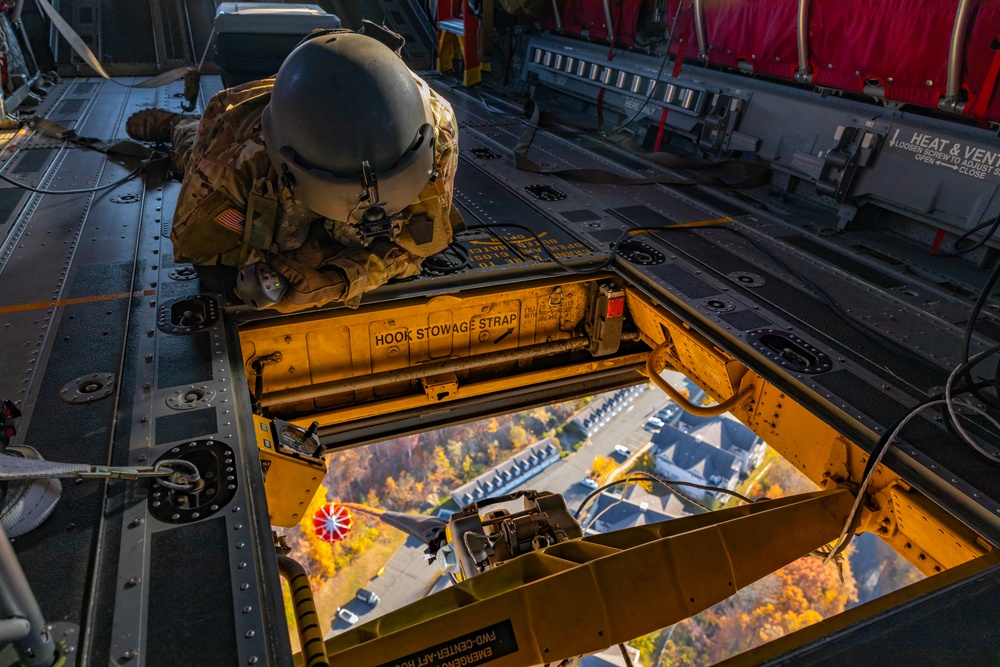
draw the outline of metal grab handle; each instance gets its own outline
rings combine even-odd
[[[612,14],[610,4],[610,0],[604,0],[603,3],[606,25],[606,30],[608,41],[614,44],[616,36],[613,34],[614,30]]]
[[[698,59],[705,60],[708,56],[708,50],[703,0],[694,0],[693,4],[694,16],[694,22],[698,46]]]
[[[943,103],[952,106],[957,104],[961,90],[961,76],[964,63],[964,53],[968,27],[974,4],[973,0],[960,0],[953,28],[949,52],[948,70],[945,95]]]
[[[799,61],[797,70],[795,76],[797,81],[801,83],[811,83],[812,75],[810,64],[809,53],[810,46],[809,41],[809,20],[810,0],[799,0],[797,14],[797,35],[798,57]]]
[[[675,388],[659,375],[665,369],[666,363],[660,363],[663,358],[662,352],[670,344],[668,340],[652,350],[647,358],[645,373],[654,384],[686,411],[697,416],[704,417],[718,416],[727,412],[744,400],[750,397],[755,390],[754,386],[750,385],[723,402],[708,406],[699,406],[692,403]]]

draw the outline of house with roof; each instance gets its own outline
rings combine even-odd
[[[588,438],[592,436],[623,410],[643,392],[647,390],[649,385],[645,383],[638,385],[624,388],[600,395],[580,412],[569,422]]]
[[[652,437],[656,453],[654,460],[656,473],[664,478],[724,488],[732,490],[737,486],[743,467],[742,460],[729,452],[702,441],[698,436],[689,434],[673,428],[665,428]],[[691,488],[684,491],[694,497],[703,498],[707,496],[725,498],[722,494]]]
[[[647,492],[639,483],[626,486],[623,495],[614,494],[609,491],[602,492],[594,501],[587,514],[585,535],[610,532],[636,526],[660,522],[688,514],[684,503],[677,495],[668,492],[664,497]]]
[[[454,490],[450,496],[460,507],[489,498],[503,495],[510,492],[529,479],[559,460],[560,449],[553,438],[547,438],[536,443],[507,460],[497,465],[471,481]]]
[[[727,414],[713,417],[699,417],[684,411],[679,420],[673,427],[679,430],[733,455],[740,459],[742,464],[742,472],[748,472],[760,465],[767,446],[761,438],[731,415]]]

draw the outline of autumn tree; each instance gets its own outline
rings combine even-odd
[[[449,440],[447,447],[448,456],[453,466],[460,466],[465,455],[465,448],[462,442],[457,440]]]
[[[385,480],[383,487],[383,493],[385,497],[390,503],[394,503],[398,498],[398,486],[393,477],[389,475]]]
[[[527,431],[522,425],[515,425],[509,431],[508,436],[513,444],[515,449],[527,444],[529,440]]]
[[[498,460],[499,456],[499,446],[498,441],[494,440],[495,441],[490,442],[487,448],[487,456],[486,460],[487,464],[491,466],[496,464]]]
[[[849,602],[856,599],[856,585],[848,563],[844,562],[844,583],[840,581],[838,570],[833,564],[824,565],[820,559],[808,557],[794,562],[737,593],[732,597],[677,625],[672,641],[667,642],[663,652],[664,662],[670,664],[710,665],[817,622],[844,610]]]
[[[774,498],[816,491],[819,487],[793,464],[784,458],[774,457],[767,466],[765,471],[758,479],[753,489],[747,488],[748,492],[755,490],[770,498]]]
[[[596,455],[593,461],[592,468],[597,478],[601,480],[607,481],[607,476],[611,474],[617,467],[617,463],[613,460],[607,457]]]
[[[434,457],[433,470],[429,476],[428,481],[432,488],[436,490],[442,490],[446,487],[454,486],[457,481],[457,477],[451,462],[443,447],[436,447],[434,453]]]
[[[629,645],[639,650],[641,664],[645,665],[650,663],[657,650],[654,640],[655,635],[644,635],[628,642]]]

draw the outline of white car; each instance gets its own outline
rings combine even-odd
[[[671,419],[676,413],[679,409],[677,405],[673,405],[660,410],[657,414],[656,417],[664,421]]]
[[[622,445],[615,445],[614,449],[616,453],[620,454],[622,456],[627,457],[631,456],[631,451],[626,447]]]
[[[345,608],[337,608],[336,614],[339,618],[350,625],[358,623],[359,619],[358,615]]]
[[[659,418],[654,416],[655,417],[650,417],[644,426],[645,429],[656,432],[663,428],[665,424],[663,420]]]
[[[584,486],[593,490],[599,489],[599,484],[593,479],[589,477],[585,477],[579,482]]]

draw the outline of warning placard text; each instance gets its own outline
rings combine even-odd
[[[378,667],[472,667],[485,664],[499,658],[516,652],[518,648],[511,620],[506,620],[499,623],[489,626],[394,660],[380,664]]]
[[[1000,182],[1000,147],[989,149],[924,132],[897,127],[893,132],[889,142],[890,149],[911,154],[914,160],[939,167],[973,179]]]

